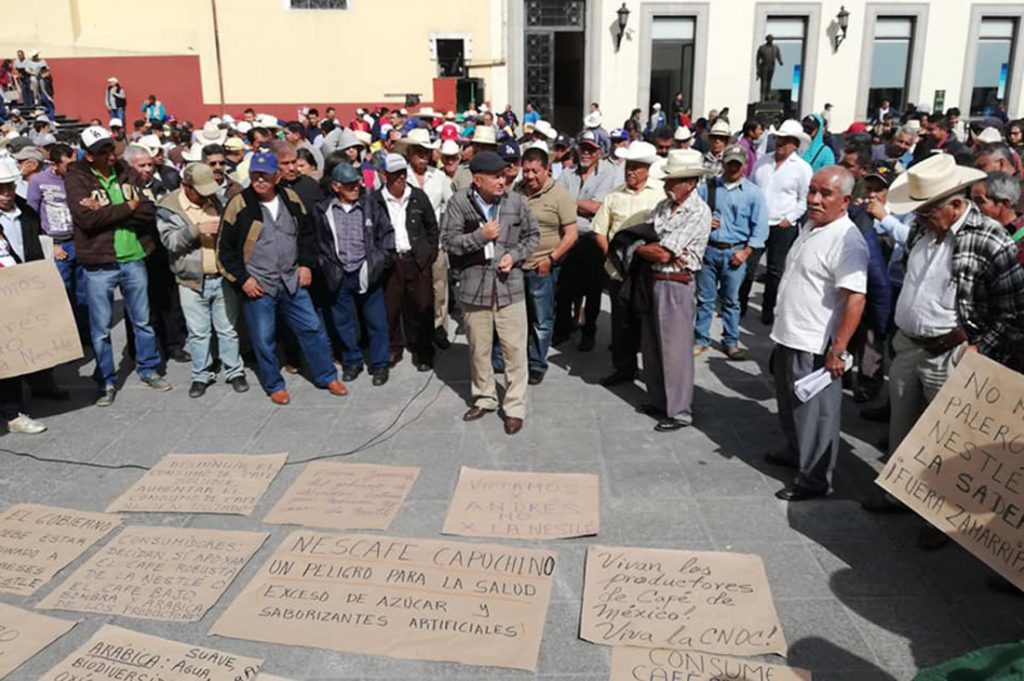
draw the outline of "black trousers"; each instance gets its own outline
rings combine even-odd
[[[584,301],[584,313],[583,336],[592,338],[596,333],[597,320],[600,313],[600,305],[604,276],[603,267],[606,259],[591,231],[580,235],[579,239],[565,257],[556,292],[556,310],[554,336],[566,336],[574,330],[573,302],[581,297]]]
[[[746,314],[748,306],[750,292],[755,281],[759,264],[765,252],[765,248],[757,248],[752,250],[751,254],[746,261],[747,267],[746,274],[744,280],[741,284],[738,294],[740,306],[740,313],[741,317]]]
[[[611,299],[611,311],[612,361],[616,372],[630,374],[636,373],[638,366],[637,355],[641,348],[641,338],[642,320],[634,314],[628,303],[620,301],[619,294],[622,287],[622,282],[609,280],[609,292]]]
[[[434,331],[434,303],[432,269],[430,265],[420,269],[411,255],[397,257],[394,268],[386,275],[384,294],[387,310],[390,350],[392,355],[400,354],[404,347],[408,347],[418,361],[425,362],[433,361],[434,353],[433,337]]]
[[[19,413],[23,411],[22,385],[23,377],[20,376],[11,378],[0,379],[0,415],[6,421],[10,421],[18,417]]]
[[[795,225],[785,228],[771,225],[769,236],[766,245],[766,262],[767,272],[762,310],[762,315],[773,313],[776,302],[779,286],[785,267],[786,258],[791,247],[799,233],[798,229]]]

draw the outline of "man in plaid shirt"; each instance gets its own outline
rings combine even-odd
[[[968,187],[986,177],[983,171],[957,166],[951,155],[940,154],[919,163],[893,183],[888,197],[894,213],[914,212],[916,219],[905,248],[905,278],[895,309],[896,334],[893,340],[895,355],[890,372],[890,398],[892,406],[889,443],[891,451],[895,451],[967,351],[976,351],[1005,365],[1024,340],[1024,275],[1012,237],[1002,225],[983,215],[967,195]],[[884,499],[864,503],[868,511],[888,511],[899,507]],[[923,547],[931,548],[941,543],[942,536],[930,532],[920,540]]]

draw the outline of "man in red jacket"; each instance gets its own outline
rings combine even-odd
[[[96,406],[109,406],[114,402],[116,374],[110,336],[114,288],[121,289],[128,320],[135,332],[136,369],[142,382],[152,389],[162,392],[172,389],[170,383],[156,372],[161,361],[151,323],[145,258],[154,251],[157,241],[154,204],[142,197],[138,174],[116,155],[114,141],[108,131],[97,125],[83,130],[81,139],[86,158],[70,166],[65,181],[67,198],[74,226],[74,240],[79,261],[84,267],[93,348],[96,358],[95,376],[101,393]]]

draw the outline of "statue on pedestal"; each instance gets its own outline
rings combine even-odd
[[[771,84],[774,73],[776,60],[781,67],[783,63],[780,48],[774,44],[772,35],[768,34],[765,39],[765,43],[758,48],[756,55],[756,69],[757,77],[760,82],[760,101],[764,102],[768,101],[771,89]]]

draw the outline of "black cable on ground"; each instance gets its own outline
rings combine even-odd
[[[337,452],[316,455],[301,459],[287,461],[284,466],[297,465],[319,460],[349,456],[359,453],[389,440],[413,422],[417,421],[438,398],[443,390],[443,386],[415,417],[399,426],[394,432],[388,434],[398,423],[402,417],[429,386],[435,375],[432,371],[421,388],[416,391],[394,418],[386,427],[353,449]],[[0,447],[0,453],[16,457],[29,459],[37,462],[109,470],[138,470],[149,471],[151,467],[133,463],[117,464],[107,464],[68,459],[59,459],[37,455],[30,452],[21,452]]]

